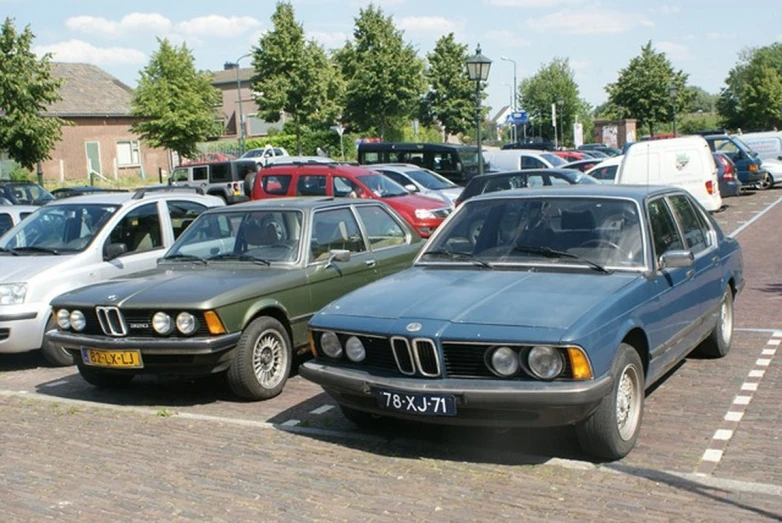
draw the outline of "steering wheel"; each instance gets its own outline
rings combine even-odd
[[[584,248],[592,246],[607,246],[612,248],[616,250],[625,257],[629,257],[629,253],[628,253],[621,247],[615,243],[605,239],[601,238],[597,238],[588,240],[579,245],[580,248]]]

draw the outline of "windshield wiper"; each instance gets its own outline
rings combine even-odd
[[[601,265],[585,257],[564,251],[555,250],[548,247],[533,246],[527,245],[514,246],[513,251],[516,252],[541,255],[550,258],[569,258],[578,260],[588,264],[592,268],[600,272],[607,274],[612,274],[613,271],[607,269]]]
[[[422,256],[432,255],[433,256],[445,256],[451,258],[467,258],[475,265],[476,265],[491,269],[495,269],[494,265],[469,253],[454,252],[447,250],[430,250],[423,253]]]
[[[0,247],[0,253],[9,253],[15,256],[19,256],[19,253],[14,251],[13,249],[9,249]]]
[[[221,253],[207,258],[208,261],[217,260],[230,260],[247,261],[251,261],[257,264],[262,265],[270,266],[271,264],[268,260],[255,256],[246,254],[230,253]]]
[[[178,253],[177,254],[173,254],[163,257],[162,260],[171,260],[192,261],[200,263],[206,264],[206,260],[200,257],[195,255]]]
[[[56,249],[46,247],[36,246],[25,246],[23,247],[18,247],[10,249],[9,251],[18,255],[19,253],[24,252],[33,252],[49,254],[55,255],[59,255],[61,253]]]

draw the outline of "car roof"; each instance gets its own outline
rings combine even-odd
[[[377,174],[373,169],[374,165],[366,165],[362,166],[336,162],[330,163],[323,162],[319,163],[301,163],[293,162],[297,169],[301,169],[305,172],[310,169],[315,169],[319,172],[323,172],[324,169],[333,169],[336,174],[347,174],[356,176],[360,176],[370,174]],[[281,171],[289,172],[290,163],[273,163],[262,170],[260,174],[265,175]]]
[[[126,202],[132,200],[144,200],[182,198],[196,198],[197,200],[212,199],[217,197],[202,195],[190,190],[178,190],[166,191],[162,190],[150,191],[142,188],[134,192],[97,192],[70,197],[66,199],[58,199],[48,202],[47,205],[70,205],[82,203],[85,204],[105,204],[122,205]],[[146,191],[139,197],[135,197],[142,189]]]
[[[578,174],[584,174],[575,169],[569,169],[564,167],[550,168],[540,168],[519,170],[503,171],[490,172],[474,176],[470,181],[476,180],[480,181],[496,177],[517,175],[522,174],[548,174],[552,173],[561,174],[567,174],[571,173]]]
[[[660,194],[687,192],[680,188],[658,185],[601,184],[589,184],[587,185],[568,185],[535,187],[534,190],[526,189],[514,189],[482,194],[469,199],[470,202],[479,200],[508,198],[509,197],[518,197],[531,198],[572,196],[581,197],[616,197],[636,200],[640,202],[649,197]]]
[[[243,212],[257,210],[267,210],[271,209],[286,210],[299,210],[306,211],[316,209],[325,209],[350,205],[363,206],[380,204],[385,205],[383,202],[375,199],[362,199],[306,196],[304,197],[287,197],[253,200],[240,203],[215,209],[211,209],[204,212],[238,211]]]

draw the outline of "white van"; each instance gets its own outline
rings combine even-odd
[[[538,150],[516,149],[504,149],[502,150],[490,150],[484,152],[484,156],[492,171],[514,171],[530,169],[551,168],[563,166],[568,162],[551,152]]]
[[[776,160],[782,160],[782,131],[769,131],[767,132],[760,132],[746,133],[739,135],[734,135],[734,137],[739,139],[752,149],[763,161],[771,159]]]
[[[631,145],[627,150],[617,172],[616,183],[625,184],[656,185],[667,185],[679,187],[687,190],[709,211],[718,211],[722,206],[722,200],[719,191],[717,168],[707,141],[701,135],[639,142]]]

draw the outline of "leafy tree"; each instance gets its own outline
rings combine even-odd
[[[425,76],[429,84],[429,89],[421,101],[421,121],[427,124],[438,122],[443,126],[447,134],[462,134],[475,125],[475,83],[470,80],[464,63],[468,57],[467,45],[456,43],[453,32],[438,39],[432,52],[427,55],[429,65],[425,72]]]
[[[39,60],[31,50],[34,35],[28,25],[20,34],[16,30],[12,19],[6,18],[0,30],[0,151],[5,150],[11,158],[27,169],[32,169],[36,163],[50,158],[50,152],[61,137],[61,126],[65,123],[58,118],[41,116],[49,106],[61,99],[59,89],[63,80],[51,78],[51,54],[46,54]]]
[[[719,95],[709,93],[700,87],[694,86],[685,87],[685,89],[692,92],[692,101],[686,112],[699,113],[713,113],[716,109],[716,105]]]
[[[270,122],[278,122],[284,114],[291,118],[295,127],[297,153],[302,154],[301,132],[304,121],[322,121],[333,119],[339,112],[332,97],[339,88],[339,82],[334,68],[323,49],[314,42],[305,40],[303,27],[296,21],[293,6],[287,2],[279,2],[271,18],[274,28],[261,37],[254,51],[253,64],[256,73],[253,79],[253,88],[258,94],[254,99],[264,119]]]
[[[552,104],[557,104],[557,137],[563,131],[564,137],[559,137],[561,142],[572,141],[572,126],[577,115],[582,123],[588,118],[591,108],[579,98],[579,89],[574,79],[574,75],[567,58],[554,58],[550,63],[542,66],[534,76],[526,78],[522,81],[519,88],[523,107],[531,114],[536,115],[535,129],[539,128],[544,140],[553,140],[554,130],[552,123]]]
[[[726,87],[722,90],[717,105],[723,126],[734,129],[741,128],[745,130],[764,129],[782,126],[782,115],[779,108],[782,103],[782,90],[779,85],[782,80],[782,43],[775,43],[769,46],[745,49],[739,54],[739,61],[729,72],[725,81]]]
[[[605,86],[610,102],[620,110],[620,118],[637,118],[639,129],[647,125],[651,136],[655,134],[654,128],[657,123],[671,121],[673,106],[679,114],[689,106],[695,94],[691,91],[684,88],[689,75],[681,71],[676,72],[665,54],[656,52],[650,40],[642,49],[641,54],[631,60],[627,67],[619,71],[617,82]],[[675,86],[678,90],[677,96],[672,100],[669,91],[670,86]]]
[[[371,5],[365,9],[361,9],[356,20],[353,42],[349,42],[337,53],[336,58],[341,67],[343,75],[347,79],[344,118],[354,127],[363,131],[377,131],[382,139],[394,127],[400,129],[404,121],[410,119],[415,113],[424,90],[423,63],[412,46],[404,43],[402,32],[395,28],[391,17],[386,17],[381,9]]]
[[[139,134],[150,146],[167,148],[177,152],[180,158],[192,157],[198,152],[196,144],[215,134],[215,108],[220,102],[220,91],[212,86],[210,74],[196,71],[192,54],[185,44],[174,46],[166,39],[158,39],[159,49],[153,53],[149,63],[140,73],[140,79],[132,101],[131,115],[143,118],[140,122],[134,124],[130,130]]]

